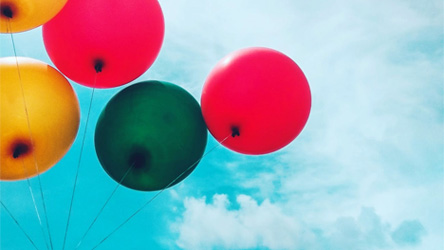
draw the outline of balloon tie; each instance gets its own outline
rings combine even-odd
[[[18,221],[12,214],[10,211],[0,199],[0,202],[3,207],[8,214],[13,220],[16,224],[21,230],[34,247],[34,248],[38,250],[37,246],[35,244]]]
[[[209,150],[204,154],[197,160],[186,169],[166,186],[155,194],[154,196],[132,214],[118,226],[104,238],[96,245],[90,250],[94,250],[95,249],[104,242],[117,231],[128,222],[135,216],[140,212],[155,199],[168,188],[171,186],[180,178],[187,172],[193,168],[201,160],[210,153],[217,148],[226,140],[231,136],[229,135],[228,135],[218,144]]]
[[[73,204],[74,197],[75,195],[75,191],[77,186],[77,182],[78,178],[80,165],[83,153],[84,146],[85,142],[87,129],[89,122],[90,115],[91,111],[93,98],[95,91],[95,87],[97,78],[97,74],[95,74],[93,86],[89,103],[89,106],[84,129],[82,141],[81,145],[79,158],[77,166],[73,189],[71,197],[70,205],[69,209],[68,216],[63,243],[62,250],[64,250],[68,233]]]
[[[92,222],[89,226],[86,232],[85,232],[80,240],[77,245],[75,249],[78,249],[82,243],[82,242],[86,236],[101,214],[106,206],[113,196],[116,191],[121,185],[121,184],[126,177],[136,165],[136,163],[133,163],[128,169],[116,186],[105,202]]]
[[[138,169],[146,167],[148,167],[147,164],[148,159],[147,158],[149,158],[149,152],[147,151],[136,151],[135,153],[130,156],[129,163],[133,165],[134,167],[134,168]],[[148,157],[147,156],[148,154]]]
[[[29,150],[29,146],[23,143],[20,143],[16,145],[13,152],[13,158],[16,159],[22,155],[28,153],[30,149]]]
[[[240,136],[240,134],[239,127],[237,126],[232,126],[231,129],[232,133],[231,135],[232,137],[239,136]]]
[[[103,61],[99,59],[98,59],[95,61],[94,68],[96,72],[97,73],[103,72],[102,71],[102,69],[104,65]]]
[[[1,6],[1,14],[6,17],[10,19],[13,17],[13,12],[10,6],[8,5],[3,5],[5,6]]]
[[[34,148],[34,144],[32,131],[30,123],[28,108],[24,91],[23,85],[17,54],[11,26],[10,20],[8,19],[7,23],[10,33],[11,40],[12,42],[14,54],[16,61],[21,93],[26,117],[31,146],[32,149]],[[33,156],[34,164],[40,191],[45,218],[49,239],[50,245],[50,249],[53,249],[52,239],[50,231],[48,216],[43,190],[39,169],[36,156],[34,150],[31,150]]]

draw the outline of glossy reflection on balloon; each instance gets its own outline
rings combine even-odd
[[[140,76],[152,65],[160,50],[164,35],[164,21],[161,8],[157,0],[133,0],[129,1],[115,0],[70,0],[60,13],[53,19],[43,26],[43,34],[44,44],[50,58],[56,67],[71,80],[89,87],[104,88],[111,88],[125,84]],[[98,71],[97,64],[102,65]]]
[[[175,178],[179,177],[172,185],[177,184],[193,171],[203,154],[207,140],[207,130],[202,116],[200,107],[196,100],[185,90],[171,83],[156,81],[146,81],[129,86],[114,96],[105,107],[100,116],[95,130],[95,143],[97,155],[101,164],[105,170],[116,182],[120,182],[123,177],[122,185],[138,190],[151,191],[166,188]],[[133,169],[123,178],[130,167]],[[190,166],[194,167],[186,171]]]
[[[63,7],[66,4],[67,0],[0,0],[0,29],[1,33],[13,33],[25,31],[35,28],[45,23],[55,16]]]
[[[201,101],[203,116],[210,132],[218,141],[222,141],[230,133],[233,137],[225,141],[223,145],[235,151],[246,154],[264,154],[278,150],[294,140],[306,124],[311,109],[311,96],[309,86],[304,74],[295,62],[287,56],[277,51],[266,48],[248,48],[231,53],[220,61],[209,74],[203,88]]]
[[[17,69],[16,58],[10,57],[0,59],[1,104],[0,123],[1,164],[0,173],[0,180],[18,180],[37,175],[36,164],[40,173],[46,171],[60,160],[72,145],[78,130],[80,116],[78,100],[74,91],[65,77],[52,67],[42,62],[28,58],[17,58],[20,67]],[[23,95],[20,87],[23,86]],[[29,128],[28,121],[27,114],[29,118]]]

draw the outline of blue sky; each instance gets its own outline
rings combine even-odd
[[[263,46],[279,50],[295,60],[307,76],[312,92],[312,111],[306,127],[295,141],[280,151],[264,156],[244,156],[219,146],[204,158],[193,173],[180,184],[164,192],[132,220],[97,249],[378,249],[439,250],[444,244],[444,194],[443,5],[442,1],[349,1],[246,1],[162,1],[165,20],[165,40],[159,56],[153,66],[135,82],[154,79],[172,82],[185,88],[199,100],[205,78],[217,61],[230,52],[246,47]],[[120,88],[96,91],[87,133],[67,243],[67,250],[74,247],[116,184],[101,168],[94,151],[93,134],[96,121],[105,104]],[[91,89],[72,83],[80,101],[82,116],[78,137],[68,154],[49,171],[41,175],[53,242],[56,250],[61,248]],[[155,194],[120,187],[79,249],[90,249],[119,224]],[[1,199],[13,213],[40,249],[46,248],[25,180],[14,182],[1,182]],[[18,55],[35,58],[51,64],[43,45],[41,29],[14,34]],[[32,249],[30,243],[2,208],[0,249]],[[13,56],[9,35],[1,34],[1,56]],[[34,193],[39,194],[38,181],[34,177],[31,182]],[[211,136],[206,150],[218,145]]]

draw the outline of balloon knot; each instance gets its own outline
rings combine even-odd
[[[98,73],[102,72],[102,69],[104,64],[102,60],[99,59],[95,61],[94,68],[97,74]]]
[[[17,144],[14,148],[13,153],[13,158],[16,159],[20,156],[27,153],[29,150],[29,146],[25,144],[21,143]]]
[[[10,6],[6,5],[7,6],[1,6],[1,15],[6,16],[8,18],[12,18],[13,16],[13,12]]]
[[[147,167],[149,156],[149,152],[144,150],[136,150],[130,157],[128,163],[134,167],[135,169],[139,169]]]
[[[237,126],[233,126],[231,129],[232,133],[231,135],[232,137],[239,136],[240,136],[239,128]]]

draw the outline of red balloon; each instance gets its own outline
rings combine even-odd
[[[229,136],[222,144],[232,150],[246,154],[265,154],[278,150],[293,141],[301,131],[305,125],[309,116],[311,105],[311,97],[309,85],[303,73],[296,63],[284,54],[268,48],[247,48],[230,54],[221,60],[210,73],[204,85],[201,100],[201,104],[204,118],[210,132],[220,142]]]
[[[117,0],[70,0],[57,16],[43,26],[43,37],[45,46],[50,58],[57,68],[70,79],[83,85],[98,88],[109,88],[118,86],[128,83],[141,75],[152,65],[160,50],[164,35],[164,21],[161,8],[157,0],[133,0],[129,1]]]

